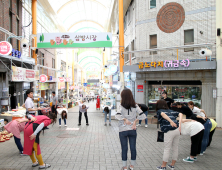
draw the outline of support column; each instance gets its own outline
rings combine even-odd
[[[36,35],[37,33],[37,0],[32,0],[32,34]],[[33,56],[32,56],[35,60],[35,64],[37,64],[37,53],[36,55],[35,50],[33,50]],[[37,37],[34,37],[34,41],[32,45],[33,47],[37,47]]]
[[[120,68],[120,76],[121,88],[121,92],[124,88],[124,75],[123,71],[124,59],[124,53],[123,55],[124,49],[124,23],[123,8],[123,0],[119,0],[119,52]]]
[[[216,50],[217,57],[216,55],[217,60],[217,64],[216,79],[217,94],[216,107],[216,120],[218,124],[218,127],[222,127],[222,103],[222,81],[221,77],[222,69],[221,64],[222,66],[222,48],[220,44],[220,43],[222,36],[217,36],[216,39]],[[222,1],[220,0],[216,0],[216,26],[217,30],[218,28],[222,29],[222,24],[221,20],[222,16],[222,9],[221,11],[222,5]]]

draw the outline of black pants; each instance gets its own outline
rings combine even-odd
[[[56,112],[57,106],[55,108],[55,104],[54,106],[53,104],[51,110],[53,114],[54,112],[56,116],[57,114],[57,110]]]
[[[84,115],[86,120],[86,124],[88,124],[88,119],[87,112],[84,112]],[[82,114],[82,112],[79,112],[79,124],[81,124]]]
[[[214,133],[216,128],[214,130],[210,132],[209,139],[209,141],[207,147],[210,146],[212,139],[212,137]]]
[[[198,156],[196,155],[200,154],[201,150],[201,146],[204,133],[204,130],[201,131],[197,134],[191,137],[191,151],[190,155],[193,156]]]

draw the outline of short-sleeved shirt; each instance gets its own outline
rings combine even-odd
[[[179,124],[177,120],[176,121],[177,116],[178,118],[179,112],[174,111],[169,109],[165,110],[166,109],[161,109],[157,111],[157,115],[159,123],[160,123],[161,131],[165,133],[169,132],[168,131],[177,129],[179,126]],[[169,121],[165,119],[161,116],[161,112],[164,112],[176,125],[177,123],[177,127],[172,127]]]
[[[85,113],[86,111],[87,113],[87,109],[90,107],[84,104],[79,103],[81,102],[78,102],[79,106],[79,112]],[[84,109],[82,107],[84,105],[87,107]]]
[[[30,114],[34,114],[37,112],[35,111],[28,111],[29,108],[33,109],[34,108],[34,104],[32,100],[32,98],[28,97],[27,98],[25,102],[26,111],[30,113]]]
[[[138,104],[138,105],[141,109],[144,113],[145,112],[148,111],[148,107],[144,104]]]
[[[197,115],[196,114],[192,114],[192,116],[190,118],[199,122],[203,124],[203,126],[206,122],[206,120],[204,120],[201,118],[197,118]]]
[[[217,124],[215,121],[216,120],[210,119],[211,123],[212,123],[212,127],[210,131],[210,132],[214,130],[216,128]]]
[[[200,122],[194,121],[192,122],[186,122],[181,124],[181,133],[182,135],[186,135],[193,136],[197,134],[204,129],[204,127]]]
[[[168,97],[164,99],[167,103],[169,110],[171,108],[171,104],[174,103],[174,100],[170,98],[169,99]]]
[[[180,112],[184,114],[185,116],[186,114],[186,119],[190,119],[193,114],[192,110],[188,107],[186,106],[182,106],[180,110]]]
[[[54,95],[52,105],[56,105],[56,100],[58,104],[58,98],[59,97],[55,96]]]
[[[202,111],[201,113],[201,109],[199,109],[199,108],[194,106],[193,110],[192,111],[193,113],[202,117],[205,117],[205,115]]]

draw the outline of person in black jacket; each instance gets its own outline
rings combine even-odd
[[[146,116],[147,118],[149,108],[147,108],[149,107],[144,104],[138,104],[138,105],[143,112]],[[148,125],[148,120],[146,117],[145,122],[145,126],[147,129]],[[141,126],[141,124],[142,120],[139,120],[139,125],[138,123],[137,127],[140,126]]]

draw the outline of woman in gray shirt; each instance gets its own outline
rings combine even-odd
[[[129,89],[124,89],[121,94],[121,103],[115,117],[119,120],[119,136],[121,144],[122,152],[122,158],[123,166],[122,170],[127,170],[127,159],[128,143],[128,139],[129,141],[131,153],[131,166],[129,166],[129,170],[133,170],[134,167],[136,162],[136,139],[137,135],[136,128],[136,121],[146,119],[146,115],[143,112],[135,102],[132,93]]]

